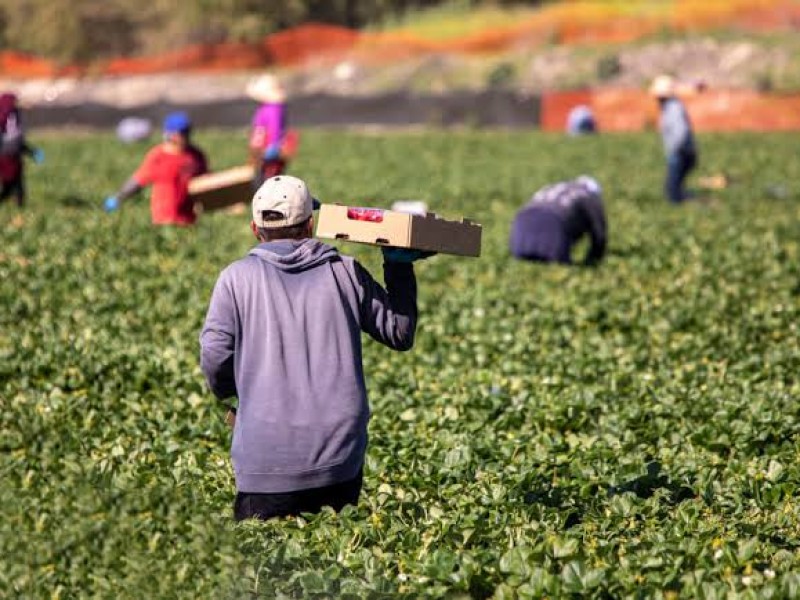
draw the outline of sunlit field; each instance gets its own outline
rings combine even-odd
[[[481,259],[438,256],[417,265],[421,316],[416,347],[402,355],[365,340],[364,358],[373,413],[362,500],[356,508],[276,522],[233,524],[233,478],[228,456],[230,440],[221,405],[206,391],[198,363],[198,336],[216,274],[253,245],[247,215],[205,214],[194,229],[154,229],[144,197],[107,216],[99,207],[134,169],[146,146],[121,146],[109,136],[39,136],[47,164],[29,167],[29,208],[0,207],[0,596],[11,598],[420,598],[539,598],[545,596],[727,598],[732,591],[751,598],[800,596],[800,344],[798,337],[800,274],[800,140],[797,135],[701,136],[701,173],[727,172],[733,185],[698,202],[674,208],[661,198],[663,159],[656,133],[575,139],[531,133],[468,132],[368,135],[308,131],[292,168],[324,202],[385,206],[398,199],[422,199],[444,216],[467,216],[485,225]],[[599,269],[552,267],[516,262],[507,255],[507,235],[513,214],[540,185],[584,173],[594,174],[604,186],[610,229],[610,254]],[[246,134],[211,132],[198,138],[216,168],[239,164],[245,157]],[[343,243],[340,250],[356,255],[380,279],[380,251]]]

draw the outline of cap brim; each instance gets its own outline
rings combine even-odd
[[[319,210],[321,206],[321,205],[320,201],[316,198],[312,198],[312,210]]]

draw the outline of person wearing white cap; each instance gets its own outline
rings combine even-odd
[[[235,519],[268,518],[320,511],[324,505],[338,510],[359,500],[367,441],[369,411],[362,361],[361,331],[394,350],[409,350],[413,345],[417,319],[417,286],[412,262],[423,254],[397,249],[384,251],[385,289],[353,258],[338,254],[336,249],[312,238],[314,199],[304,181],[288,175],[269,178],[253,196],[251,229],[260,244],[222,271],[214,288],[201,336],[201,367],[210,389],[218,399],[239,398],[233,422],[232,459],[236,482]]]
[[[602,198],[602,188],[594,178],[585,175],[573,180],[561,182],[541,188],[517,214],[512,225],[509,245],[511,254],[519,259],[550,263],[572,264],[571,252],[574,245],[587,233],[590,238],[590,247],[584,259],[584,265],[594,265],[604,258],[607,242],[607,227]]]
[[[662,75],[653,80],[649,93],[658,100],[660,114],[660,128],[667,161],[667,174],[664,187],[667,198],[674,203],[679,203],[691,197],[684,186],[687,177],[697,164],[697,149],[688,113],[684,105],[677,96],[678,86],[674,79],[667,75]]]
[[[245,92],[260,104],[253,116],[249,141],[249,148],[251,159],[256,168],[253,184],[255,191],[265,179],[284,173],[289,159],[294,152],[297,141],[297,133],[288,129],[286,101],[286,92],[278,79],[270,74],[264,74],[250,81]]]

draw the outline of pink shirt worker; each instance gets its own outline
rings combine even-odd
[[[249,142],[249,152],[252,162],[256,167],[253,184],[255,190],[267,179],[285,172],[289,158],[293,155],[297,144],[297,133],[288,129],[288,123],[286,105],[286,94],[278,79],[271,75],[267,74],[254,79],[247,87],[247,95],[260,103],[253,117]]]

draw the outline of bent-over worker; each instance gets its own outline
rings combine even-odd
[[[583,264],[591,265],[600,261],[605,253],[607,241],[607,227],[600,184],[593,178],[585,175],[573,180],[561,182],[541,188],[517,214],[513,222],[509,244],[511,254],[517,258],[534,261],[572,264],[571,251],[576,242],[587,233],[590,238],[590,246]]]

